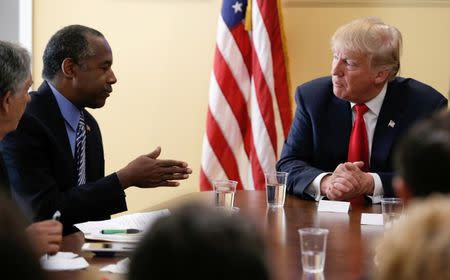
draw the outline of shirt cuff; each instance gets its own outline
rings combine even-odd
[[[380,203],[381,201],[382,196],[383,198],[384,192],[383,187],[381,179],[379,175],[375,173],[368,173],[373,177],[374,183],[374,190],[373,195],[368,195],[368,196],[372,201],[373,204]]]
[[[325,197],[326,196],[321,195],[320,189],[320,185],[322,178],[331,173],[326,172],[324,173],[319,174],[305,190],[304,192],[313,198],[314,198],[314,200],[318,201]]]

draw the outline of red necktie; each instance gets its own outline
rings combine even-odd
[[[363,116],[369,109],[365,104],[358,104],[354,106],[355,112],[356,110],[356,115],[352,130],[350,137],[348,153],[348,162],[364,161],[364,165],[361,171],[367,172],[369,169],[369,149],[367,133],[365,122]],[[350,201],[353,206],[362,206],[364,203],[364,195],[359,196],[354,198]]]

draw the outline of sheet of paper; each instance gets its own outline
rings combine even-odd
[[[71,252],[59,252],[56,254],[51,256],[45,255],[41,257],[40,262],[43,269],[51,271],[73,270],[77,270],[87,268],[89,265],[83,257],[79,257],[78,255]]]
[[[155,221],[160,217],[170,215],[170,211],[166,209],[156,211],[130,214],[107,220],[99,221],[93,221],[76,224],[74,225],[85,234],[85,239],[119,242],[138,242],[143,235],[144,234],[102,234],[100,230],[107,229],[137,229],[145,232],[151,225]]]
[[[120,261],[115,264],[108,265],[106,266],[101,268],[100,271],[105,272],[117,273],[124,274],[128,273],[129,266],[130,262],[130,258],[126,258]]]
[[[320,200],[319,203],[318,208],[318,212],[329,212],[344,213],[348,213],[350,205],[350,203],[349,202],[337,201],[324,200]]]
[[[361,218],[361,224],[364,225],[383,225],[383,218],[382,214],[364,213],[362,213]]]

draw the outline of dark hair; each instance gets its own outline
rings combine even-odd
[[[4,193],[0,193],[0,225],[1,229],[0,234],[0,269],[2,274],[15,279],[33,279],[40,280],[44,279],[44,274],[39,264],[37,254],[31,250],[31,243],[25,234],[25,220],[20,211],[17,207]]]
[[[43,58],[43,68],[42,75],[44,79],[52,80],[59,71],[60,71],[62,62],[67,58],[71,58],[77,64],[82,64],[87,57],[95,55],[89,45],[85,35],[89,34],[100,37],[104,37],[102,33],[92,28],[80,25],[71,25],[63,28],[56,32],[50,39],[44,51]]]
[[[403,177],[406,182],[409,186],[413,196],[418,197],[425,197],[433,193],[449,193],[450,189],[450,168],[450,112],[443,111],[413,126],[404,137],[400,143],[394,157],[394,163],[398,174]]]
[[[12,89],[13,92],[17,92],[31,74],[30,63],[30,56],[27,50],[18,45],[8,42],[0,41],[0,96],[2,96]]]
[[[163,279],[181,279],[185,278],[202,280],[207,279],[269,279],[269,275],[265,261],[264,244],[259,231],[254,225],[242,217],[226,215],[203,206],[195,205],[187,205],[175,211],[169,216],[162,218],[156,222],[140,244],[131,260],[129,275],[130,280],[152,279],[156,280]]]

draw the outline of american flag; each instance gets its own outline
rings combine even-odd
[[[264,172],[273,171],[285,138],[288,133],[292,118],[289,83],[281,13],[281,5],[279,0],[224,0],[218,23],[218,27],[214,65],[210,81],[209,100],[206,131],[203,142],[200,182],[200,190],[211,190],[213,179],[229,179],[238,181],[238,189],[265,189]]]

